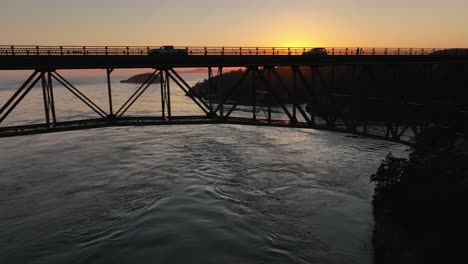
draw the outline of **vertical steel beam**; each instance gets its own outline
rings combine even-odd
[[[162,71],[160,71],[160,86],[161,100],[161,104],[162,118],[165,119],[165,111],[166,99],[165,86],[165,82],[166,80],[164,75]]]
[[[55,106],[55,102],[53,88],[52,80],[52,76],[51,72],[48,72],[48,79],[49,97],[50,110],[52,117],[52,125],[55,126],[56,126],[57,122],[56,115]]]
[[[213,112],[213,85],[212,80],[213,76],[212,69],[211,67],[208,67],[208,84],[209,88],[208,94],[209,92],[209,107],[211,112]]]
[[[315,115],[317,104],[317,97],[313,87],[311,87],[305,78],[300,68],[298,66],[297,71],[297,73],[302,83],[305,88],[305,90],[308,94],[309,98],[308,102],[309,104],[309,112],[310,116],[309,121],[308,120],[310,126],[314,126],[316,125],[315,120]]]
[[[297,99],[297,66],[292,66],[293,76],[293,87],[292,91],[293,107],[293,123],[296,123],[297,121],[297,114],[296,116],[298,100]]]
[[[256,92],[257,94],[256,85],[256,74],[258,70],[258,66],[254,66],[252,69],[252,118],[254,122],[257,120],[256,113]]]
[[[348,121],[350,122],[346,122],[346,119],[343,114],[343,119],[347,125],[347,129],[351,132],[357,132],[357,127],[359,115],[359,111],[360,91],[360,77],[362,70],[362,66],[360,66],[359,71],[358,73],[358,66],[354,64],[352,66],[352,93],[351,112],[351,116],[350,114],[351,120]]]
[[[112,69],[106,68],[107,82],[108,94],[109,112],[109,117],[112,118],[114,117],[113,108],[112,96],[111,81],[111,76],[110,76],[114,69]],[[107,48],[106,51],[107,53]]]
[[[49,103],[49,97],[48,86],[45,72],[41,72],[41,79],[43,96],[44,108],[45,119],[47,128],[50,128],[50,124]]]
[[[322,90],[325,90],[324,94],[328,97],[330,105],[329,110],[326,105],[326,104],[323,105],[325,109],[323,109],[327,126],[334,128],[335,128],[338,114],[336,109],[333,108],[333,94],[335,87],[330,87],[326,83],[320,72],[317,68],[317,67],[310,66],[314,87],[321,87]],[[318,107],[322,106],[322,104],[317,103],[317,107]],[[318,97],[318,92],[317,94],[317,99]]]
[[[463,83],[463,74],[464,68],[462,64],[452,64],[451,66],[452,78],[451,83],[454,87],[451,87],[450,101],[450,105],[449,130],[449,148],[453,148],[455,143],[454,140],[458,129],[457,128],[461,126],[458,121],[459,107],[461,103],[460,100],[462,93],[461,94]]]
[[[166,88],[167,106],[167,110],[169,122],[173,121],[172,120],[171,105],[170,87],[169,73],[168,69],[165,69],[164,71],[166,82]]]
[[[331,79],[331,86],[328,90],[328,95],[330,99],[330,103],[332,106],[333,102],[332,95],[336,89],[336,65],[334,65],[332,66]],[[326,122],[333,127],[337,126],[336,125],[336,113],[335,116],[329,117],[327,117],[327,121]]]
[[[218,107],[220,110],[220,116],[222,119],[224,115],[223,92],[223,67],[219,67],[218,70],[218,83],[217,87],[218,91]]]
[[[423,102],[424,106],[423,107],[423,111],[421,119],[421,130],[424,131],[428,127],[429,123],[429,118],[431,110],[431,101],[433,89],[432,87],[433,85],[433,64],[431,63],[427,63],[429,64],[424,64],[424,77],[423,75],[424,80],[423,81],[425,89],[423,91]]]
[[[392,128],[391,133],[392,131],[392,138],[397,140],[400,139],[399,127],[400,121],[401,123],[400,117],[403,110],[403,99],[401,93],[402,87],[401,89],[400,78],[403,72],[402,65],[394,65],[393,70],[394,74],[393,75],[393,82],[397,89],[392,89],[392,97],[393,101],[392,108],[391,124]]]
[[[268,119],[268,124],[271,124],[272,120],[272,111],[271,100],[272,96],[271,95],[272,91],[271,86],[271,69],[269,66],[267,69],[267,76],[266,81],[268,100],[267,98],[268,110],[268,116],[267,121]],[[265,68],[264,69],[265,71]]]

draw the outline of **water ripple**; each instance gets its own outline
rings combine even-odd
[[[264,128],[223,125],[217,126],[196,126],[116,128],[98,129],[0,140],[4,150],[0,154],[0,244],[7,245],[0,249],[0,263],[216,263],[371,263],[370,237],[372,226],[370,199],[373,191],[368,179],[388,150],[404,154],[404,147],[361,138],[350,138],[339,134],[297,129]]]

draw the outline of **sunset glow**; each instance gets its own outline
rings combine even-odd
[[[157,46],[167,44],[185,46],[238,46],[329,47],[345,46],[378,47],[464,47],[468,46],[467,16],[468,2],[460,0],[439,1],[433,0],[422,1],[416,0],[410,2],[399,0],[390,1],[352,0],[348,1],[332,0],[326,2],[313,0],[291,0],[287,2],[277,0],[237,1],[148,0],[120,1],[103,0],[95,1],[18,0],[4,2],[0,11],[0,23],[4,25],[0,39],[0,44],[7,45],[132,45]]]

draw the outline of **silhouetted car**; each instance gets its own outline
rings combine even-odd
[[[314,48],[312,49],[307,51],[302,54],[305,56],[326,56],[327,54],[327,52],[325,48]]]
[[[451,56],[460,55],[467,56],[468,54],[468,49],[462,48],[458,49],[453,48],[449,49],[438,50],[434,52],[429,53],[428,55],[432,55],[439,56],[437,55],[445,56],[443,55]]]
[[[151,49],[148,51],[148,55],[177,55],[181,56],[188,55],[188,53],[187,49],[177,49],[173,47],[175,46],[171,46],[167,45],[169,46],[163,46],[158,49]]]

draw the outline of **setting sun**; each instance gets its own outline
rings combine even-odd
[[[317,46],[317,44],[310,40],[292,39],[291,40],[287,40],[278,44],[279,47],[283,47],[298,48],[309,47],[313,47]]]

